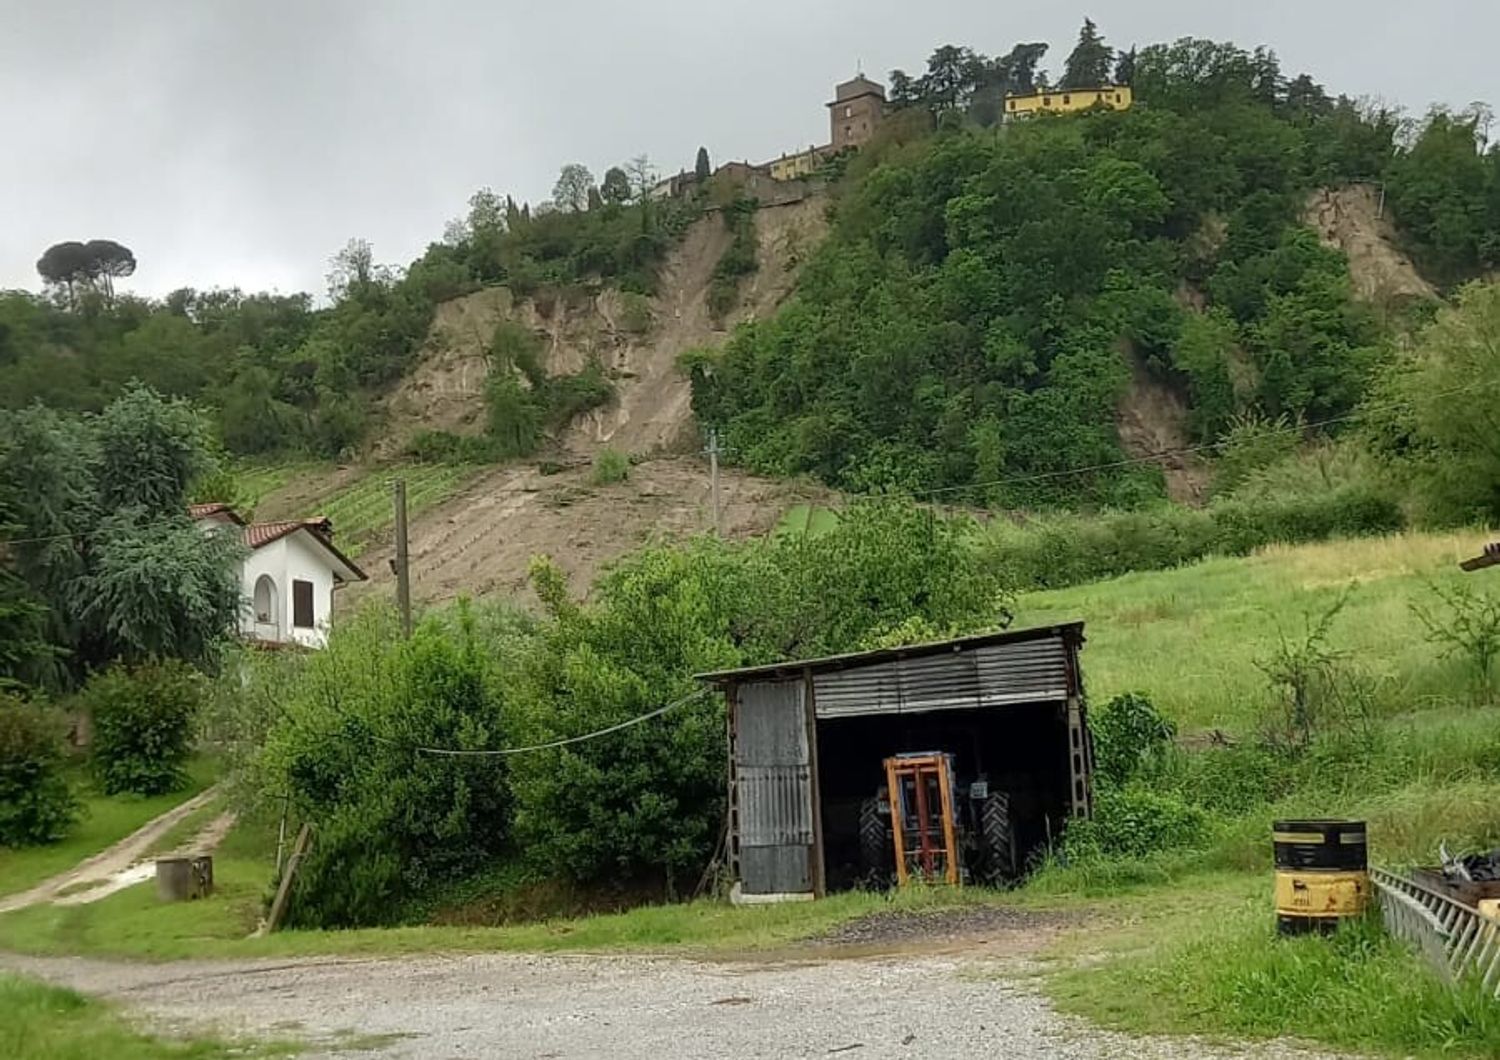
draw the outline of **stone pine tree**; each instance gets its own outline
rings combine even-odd
[[[709,155],[705,146],[699,146],[695,162],[695,177],[698,182],[706,181],[712,173]]]
[[[1086,18],[1080,31],[1077,45],[1067,59],[1063,76],[1059,87],[1066,88],[1095,87],[1109,83],[1114,57],[1113,51],[1105,42],[1092,20]]]

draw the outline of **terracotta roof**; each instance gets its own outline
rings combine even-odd
[[[188,511],[190,518],[196,521],[219,515],[223,515],[237,525],[245,525],[242,517],[228,504],[224,502],[209,502],[197,504],[189,504]]]
[[[1486,545],[1481,555],[1461,562],[1459,567],[1466,571],[1473,571],[1493,566],[1500,565],[1500,542],[1493,542]]]
[[[331,541],[332,527],[331,521],[325,517],[314,517],[309,519],[280,521],[248,524],[244,528],[244,543],[252,551],[270,544],[300,530],[305,530],[324,548],[353,573],[357,580],[367,580],[367,575],[337,548]]]

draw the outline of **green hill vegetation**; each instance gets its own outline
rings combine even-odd
[[[1114,419],[1137,366],[1185,398],[1191,442],[1217,444],[1246,416],[1284,417],[1314,437],[1339,434],[1339,421],[1359,408],[1411,324],[1431,311],[1426,305],[1371,305],[1353,298],[1346,260],[1301,223],[1310,190],[1360,180],[1382,180],[1402,232],[1439,277],[1456,282],[1494,264],[1500,228],[1500,151],[1483,153],[1477,115],[1434,114],[1415,126],[1389,111],[1330,96],[1306,75],[1287,77],[1271,52],[1186,40],[1131,55],[1136,107],[993,126],[992,85],[1013,83],[1014,54],[995,61],[963,49],[940,49],[873,144],[861,151],[838,188],[832,232],[803,272],[797,296],[776,318],[742,329],[722,350],[693,361],[696,413],[721,431],[746,465],[773,474],[809,473],[845,489],[945,490],[950,502],[986,505],[1137,504],[1163,491],[1155,469],[1126,463]]]

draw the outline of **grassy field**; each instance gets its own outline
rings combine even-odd
[[[774,534],[806,534],[816,536],[830,529],[837,523],[838,515],[831,509],[817,505],[799,504],[791,507],[783,515],[774,529]]]
[[[1046,989],[1060,1008],[1104,1026],[1130,1033],[1223,1035],[1239,1039],[1299,1038],[1371,1054],[1425,1057],[1492,1057],[1500,1054],[1500,1006],[1471,987],[1454,990],[1399,943],[1386,936],[1375,915],[1329,938],[1282,939],[1275,934],[1263,875],[1208,873],[1189,877],[1173,885],[1127,889],[1122,896],[1100,904],[1091,930],[1064,938],[1049,954],[1057,968],[1046,978]]]
[[[1413,533],[1266,550],[1249,557],[1214,559],[1177,570],[1129,575],[1099,583],[1027,595],[1018,600],[1016,624],[1025,626],[1077,618],[1086,620],[1088,642],[1082,659],[1091,699],[1097,703],[1123,691],[1144,690],[1185,731],[1219,728],[1240,733],[1251,729],[1267,698],[1265,677],[1255,666],[1275,645],[1281,631],[1294,636],[1304,631],[1305,616],[1317,617],[1347,593],[1346,605],[1334,620],[1330,643],[1366,675],[1384,713],[1397,713],[1450,703],[1464,682],[1460,663],[1441,660],[1409,607],[1430,598],[1429,582],[1500,588],[1500,579],[1458,571],[1458,560],[1475,555],[1490,535],[1480,532],[1432,535]]]
[[[0,850],[0,894],[9,894],[27,889],[74,866],[134,832],[155,817],[180,804],[206,788],[216,779],[219,765],[216,759],[199,758],[188,765],[189,783],[183,790],[156,797],[104,796],[94,789],[90,780],[80,774],[78,780],[83,808],[81,818],[67,837],[58,843],[45,846]]]
[[[1023,597],[1018,603],[1018,625],[1082,617],[1089,625],[1083,667],[1095,707],[1119,692],[1142,691],[1177,722],[1191,748],[1141,783],[1201,808],[1206,822],[1200,836],[1184,848],[1047,866],[1026,889],[1030,895],[1094,895],[1103,914],[1096,929],[1059,946],[1060,971],[1047,978],[1047,989],[1062,1008],[1129,1032],[1218,1034],[1250,1038],[1301,1037],[1328,1045],[1394,1056],[1500,1056],[1500,1007],[1469,988],[1451,991],[1414,952],[1387,938],[1374,920],[1329,939],[1281,940],[1272,930],[1269,825],[1276,816],[1352,816],[1369,821],[1372,861],[1389,864],[1433,863],[1441,841],[1456,849],[1486,849],[1500,843],[1500,705],[1481,703],[1464,660],[1441,658],[1410,605],[1433,600],[1432,586],[1462,584],[1494,596],[1486,573],[1464,575],[1456,561],[1475,554],[1488,534],[1415,534],[1287,548]],[[1256,752],[1273,694],[1257,662],[1269,656],[1283,632],[1292,640],[1342,598],[1327,643],[1367,710],[1331,725],[1300,756]],[[1232,748],[1208,751],[1195,733],[1225,729]],[[1243,767],[1275,762],[1264,774]]]

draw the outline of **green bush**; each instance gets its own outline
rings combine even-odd
[[[52,842],[63,837],[77,816],[78,806],[62,771],[64,722],[56,710],[0,692],[0,846],[14,847]]]
[[[133,667],[117,666],[92,677],[80,694],[80,703],[93,719],[93,739],[90,749],[92,768],[104,792],[154,795],[177,790],[187,782],[183,766],[188,755],[196,718],[206,695],[201,675],[179,661],[162,661]]]
[[[630,462],[628,456],[611,448],[604,448],[594,456],[591,474],[592,485],[601,486],[621,482],[629,476]]]
[[[492,440],[485,436],[458,435],[452,432],[427,430],[418,433],[407,445],[405,454],[420,463],[484,463],[494,458],[496,446]]]
[[[1069,860],[1088,861],[1111,857],[1139,858],[1160,852],[1194,847],[1203,841],[1207,822],[1205,812],[1178,796],[1137,785],[1116,789],[1104,786],[1096,793],[1092,818],[1071,822],[1065,835],[1064,848]]]
[[[479,628],[477,617],[464,605],[447,621],[433,616],[423,621],[409,641],[401,638],[393,613],[372,609],[340,624],[325,650],[303,661],[254,767],[267,799],[289,796],[293,813],[314,825],[313,846],[299,873],[289,916],[293,924],[330,928],[393,923],[403,918],[412,902],[428,890],[481,869],[501,855],[509,833],[511,798],[506,758],[422,754],[420,747],[486,751],[505,746],[501,691],[491,649],[511,637],[514,625]]]
[[[1171,747],[1176,734],[1176,725],[1158,710],[1144,694],[1127,693],[1115,697],[1090,718],[1090,728],[1093,738],[1095,776],[1108,784],[1122,786],[1153,763],[1159,761]]]
[[[1397,501],[1375,482],[1351,481],[1322,488],[1279,492],[1263,489],[1235,494],[1199,509],[1168,506],[1140,511],[1108,512],[1098,515],[1050,515],[1020,526],[1000,521],[992,527],[981,546],[990,562],[1018,587],[1061,588],[1138,571],[1169,569],[1213,555],[1243,555],[1270,544],[1298,544],[1332,538],[1390,533],[1404,528],[1406,520]]]

